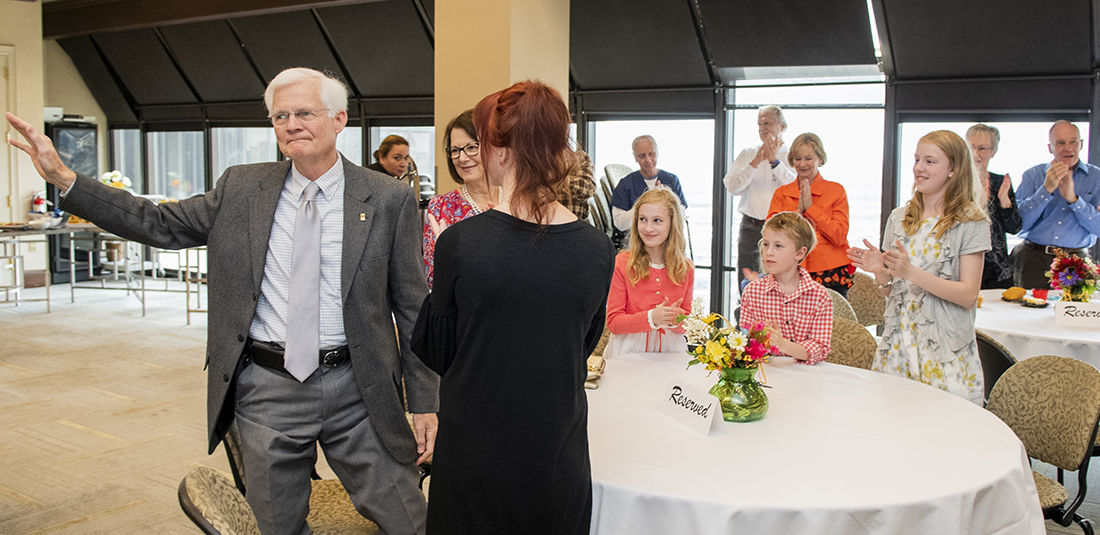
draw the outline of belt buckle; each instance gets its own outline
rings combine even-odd
[[[337,365],[337,361],[340,355],[340,351],[338,349],[336,350],[327,351],[321,358],[321,365],[328,367],[333,367]]]
[[[1049,255],[1056,255],[1056,249],[1059,249],[1059,247],[1050,245],[1046,245],[1044,248],[1045,253]]]

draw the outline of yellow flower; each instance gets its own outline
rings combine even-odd
[[[706,351],[709,357],[714,360],[720,361],[727,352],[720,342],[711,340],[706,342]]]

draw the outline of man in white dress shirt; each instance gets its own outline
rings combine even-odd
[[[742,216],[738,238],[738,275],[739,285],[744,280],[746,268],[754,272],[760,270],[759,242],[762,238],[761,231],[774,193],[777,188],[794,180],[797,174],[787,164],[788,147],[781,138],[788,127],[780,107],[773,105],[759,107],[757,123],[761,144],[741,151],[730,167],[723,181],[730,194],[741,196],[738,209]]]

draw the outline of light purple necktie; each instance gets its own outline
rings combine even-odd
[[[320,219],[314,199],[320,187],[312,180],[304,190],[303,199],[298,208],[293,239],[293,249],[287,318],[287,337],[284,358],[284,368],[302,383],[318,368],[320,316],[319,308],[320,292],[320,252],[321,230]]]

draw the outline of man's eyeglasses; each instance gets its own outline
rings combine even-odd
[[[461,153],[465,153],[469,157],[477,156],[479,152],[479,143],[475,142],[472,142],[463,147],[450,147],[445,150],[451,159],[457,159]]]
[[[322,108],[311,110],[302,110],[294,112],[280,112],[271,116],[270,118],[274,126],[283,126],[288,122],[291,115],[295,116],[299,122],[309,123],[324,115],[322,112],[327,112],[329,109]]]

